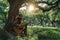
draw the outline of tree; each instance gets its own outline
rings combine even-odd
[[[7,20],[4,28],[8,32],[12,34],[14,34],[13,32],[11,32],[11,30],[14,31],[13,29],[14,26],[16,26],[18,23],[16,23],[14,24],[16,18],[18,14],[19,17],[18,17],[19,19],[18,20],[22,20],[19,17],[21,17],[23,15],[19,14],[19,9],[24,2],[24,0],[7,0],[9,3],[10,4],[10,8],[9,7],[8,18]],[[25,27],[25,25],[22,26]],[[15,35],[18,35],[18,34],[15,34]],[[19,25],[21,25],[19,24]],[[20,16],[19,15],[20,15]],[[18,21],[19,22],[19,21]],[[21,23],[22,24],[22,23]],[[21,31],[21,30],[20,30]]]

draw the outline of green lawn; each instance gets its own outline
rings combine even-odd
[[[48,27],[36,26],[28,26],[27,31],[28,31],[27,34],[28,34],[27,37],[21,38],[22,37],[19,38],[18,36],[18,40],[60,40],[60,28],[54,27]]]

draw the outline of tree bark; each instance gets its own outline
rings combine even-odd
[[[12,27],[14,27],[12,25],[14,22],[17,14],[18,16],[19,12],[19,9],[24,2],[24,0],[8,0],[9,4],[10,4],[10,8],[8,14],[8,18],[5,25],[4,30],[7,30],[5,31],[10,32]]]

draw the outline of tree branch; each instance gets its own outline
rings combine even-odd
[[[51,3],[44,1],[39,1],[35,3],[44,3],[50,5],[54,5],[60,0],[55,1],[57,2]]]
[[[59,0],[56,1],[56,2],[52,4],[44,1],[40,2],[37,3],[44,3],[50,5],[48,6],[52,6],[48,9],[46,9],[40,6],[37,7],[40,9],[44,11],[42,12],[48,11],[58,6],[58,4]]]

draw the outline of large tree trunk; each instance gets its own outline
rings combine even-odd
[[[8,32],[12,31],[14,31],[10,29],[14,27],[13,25],[16,17],[19,13],[19,8],[20,8],[24,1],[25,0],[8,0],[9,4],[10,4],[10,8],[8,14],[8,18],[5,25],[4,30],[6,30]],[[12,33],[13,33],[14,32],[12,32]],[[17,35],[18,35],[18,34],[17,33]]]

